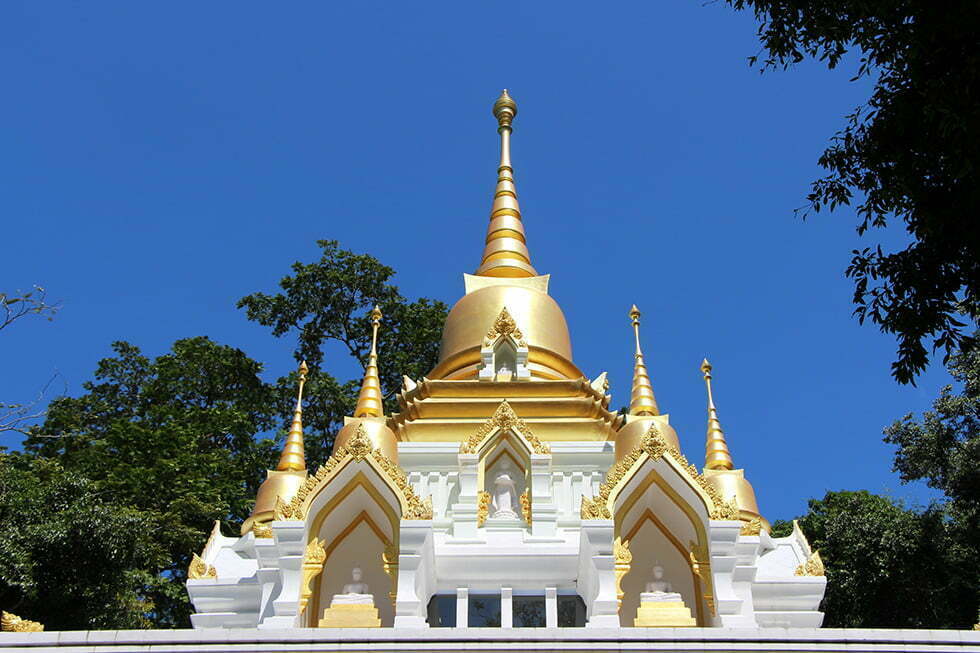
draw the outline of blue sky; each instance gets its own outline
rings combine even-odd
[[[42,285],[65,306],[53,322],[19,322],[0,336],[0,401],[29,401],[56,371],[76,393],[114,340],[126,339],[156,356],[180,337],[207,335],[264,361],[270,381],[292,367],[291,344],[246,321],[235,300],[257,290],[272,292],[293,261],[317,258],[316,239],[338,239],[345,248],[371,253],[396,270],[403,293],[454,302],[462,293],[462,274],[478,266],[495,176],[497,137],[489,106],[505,86],[520,105],[513,138],[516,178],[534,266],[552,275],[551,290],[568,317],[577,365],[591,376],[609,371],[615,407],[628,402],[632,359],[628,307],[635,302],[643,311],[643,340],[657,396],[692,460],[703,457],[705,398],[699,363],[706,354],[713,362],[718,409],[737,465],[745,467],[767,518],[791,517],[828,489],[868,489],[923,502],[930,495],[920,486],[902,486],[891,470],[891,449],[881,442],[881,428],[907,412],[925,409],[948,378],[940,365],[928,370],[916,388],[898,386],[889,376],[895,341],[851,318],[851,283],[842,276],[852,249],[862,245],[850,210],[800,221],[792,215],[818,174],[817,155],[869,87],[848,82],[853,70],[826,71],[813,64],[762,76],[745,61],[759,50],[754,19],[715,1],[606,3],[261,3],[5,2],[0,9],[0,62],[5,98],[0,107],[0,212],[5,240],[0,265],[0,291]],[[340,351],[327,350],[338,376],[358,374]],[[903,241],[900,232],[883,235],[891,245]],[[15,447],[19,439],[6,434],[0,444]]]

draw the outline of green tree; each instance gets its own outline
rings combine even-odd
[[[368,314],[373,305],[379,305],[384,315],[383,324],[379,334],[379,372],[388,412],[396,410],[394,396],[401,384],[402,374],[417,379],[430,371],[437,362],[441,333],[447,310],[445,303],[424,298],[408,301],[391,281],[395,271],[371,256],[341,249],[336,241],[317,241],[323,253],[316,263],[293,263],[293,275],[284,277],[279,284],[282,292],[272,296],[259,292],[242,298],[238,303],[249,319],[271,328],[274,336],[296,335],[295,355],[297,362],[305,359],[310,367],[308,391],[309,402],[304,411],[304,423],[308,428],[306,442],[310,460],[322,461],[329,455],[334,435],[354,408],[361,377],[341,382],[324,370],[323,347],[328,342],[337,342],[362,366],[367,363],[372,331]],[[295,397],[295,373],[278,381],[279,404],[285,418],[290,415]]]
[[[818,162],[829,174],[813,183],[804,214],[856,203],[859,234],[893,223],[902,224],[910,237],[906,248],[887,252],[879,245],[855,251],[846,274],[855,281],[855,312],[861,322],[869,320],[899,340],[897,361],[892,365],[893,375],[902,383],[911,382],[927,366],[931,350],[944,349],[947,361],[952,352],[974,345],[969,333],[980,317],[980,164],[980,55],[976,35],[980,28],[980,4],[972,0],[954,0],[949,2],[825,0],[727,0],[736,10],[751,9],[760,22],[758,33],[765,52],[762,69],[786,68],[811,57],[835,69],[852,50],[858,55],[854,79],[871,76],[875,83],[869,99],[846,118],[845,127],[836,134]]]
[[[118,504],[111,493],[99,489],[96,484],[62,468],[57,462],[16,454],[0,455],[0,605],[27,618],[40,621],[50,630],[132,628],[148,627],[155,607],[143,590],[151,579],[146,571],[163,565],[167,554],[160,545],[159,526],[143,512]]]
[[[231,524],[230,531],[249,514],[266,469],[275,463],[277,448],[271,439],[256,440],[256,434],[269,430],[276,420],[273,389],[258,377],[262,366],[237,349],[200,337],[177,341],[170,352],[151,360],[128,342],[114,343],[115,356],[99,362],[94,381],[85,383],[83,396],[59,398],[52,403],[43,426],[33,430],[24,447],[29,454],[56,460],[63,468],[90,480],[98,491],[120,509],[133,508],[150,521],[155,540],[166,553],[159,565],[146,567],[147,576],[142,597],[153,605],[151,619],[157,627],[189,626],[190,607],[183,585],[192,552],[200,551],[215,519]],[[74,565],[68,557],[61,564]]]
[[[813,547],[819,550],[827,571],[827,588],[822,608],[826,614],[824,625],[830,627],[947,628],[969,628],[977,613],[975,575],[964,573],[966,565],[975,567],[975,558],[964,558],[962,549],[956,546],[955,530],[941,510],[933,507],[922,511],[910,509],[891,499],[864,491],[827,492],[823,499],[810,499],[808,513],[798,521]]]
[[[975,563],[980,554],[980,467],[977,462],[980,458],[980,351],[974,350],[956,355],[950,360],[949,371],[962,390],[957,394],[951,385],[945,386],[933,404],[933,409],[924,413],[920,422],[910,414],[885,429],[885,441],[897,446],[895,467],[904,482],[923,480],[931,487],[941,491],[946,497],[944,508],[949,516],[955,533],[954,545],[962,558],[974,560],[961,571],[972,580],[974,587],[980,588],[980,564]]]

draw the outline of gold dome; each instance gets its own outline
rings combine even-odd
[[[679,440],[676,432],[667,420],[667,416],[661,415],[659,416],[628,417],[629,422],[617,432],[615,442],[615,455],[616,461],[620,460],[641,444],[642,440],[652,425],[656,425],[657,429],[667,443],[679,449]]]
[[[272,520],[277,497],[281,498],[287,504],[294,496],[306,478],[307,474],[306,470],[296,471],[283,471],[269,470],[267,478],[261,485],[258,491],[254,507],[251,515],[242,525],[240,532],[244,535],[251,529],[254,523],[264,523]]]
[[[740,518],[744,521],[749,521],[754,518],[759,518],[763,523],[767,531],[771,528],[768,521],[760,514],[754,490],[751,484],[745,477],[743,469],[722,470],[704,469],[703,474],[708,483],[717,489],[722,498],[727,501],[734,497],[741,513]]]
[[[472,290],[462,297],[449,312],[444,328],[439,362],[427,377],[434,379],[463,379],[476,377],[480,360],[480,350],[485,337],[504,308],[509,312],[527,343],[529,351],[528,364],[532,377],[548,379],[576,379],[582,377],[582,372],[573,364],[569,332],[565,318],[557,302],[546,293],[530,284],[487,280],[487,284]],[[467,283],[476,283],[473,277],[468,277]],[[543,280],[538,286],[545,287]]]
[[[397,464],[398,459],[397,440],[393,431],[386,425],[384,417],[376,418],[349,418],[345,419],[345,425],[338,433],[335,439],[334,446],[334,452],[346,445],[357,433],[362,426],[365,434],[372,444],[372,449],[380,449],[383,454]]]

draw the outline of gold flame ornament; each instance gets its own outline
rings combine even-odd
[[[25,619],[9,612],[3,611],[0,615],[0,630],[7,632],[25,633],[34,632],[41,632],[45,629],[41,623]]]

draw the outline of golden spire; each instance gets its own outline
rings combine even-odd
[[[641,348],[639,334],[640,312],[634,303],[629,313],[635,336],[635,357],[634,372],[629,415],[639,416],[660,415],[659,410],[644,360]]]
[[[530,277],[538,275],[531,265],[514,182],[510,156],[510,137],[512,130],[512,122],[517,112],[516,104],[505,88],[493,106],[493,114],[498,122],[498,132],[501,138],[501,151],[498,177],[482,261],[475,274],[480,276],[501,277]]]
[[[299,368],[299,375],[298,394],[292,424],[277,466],[276,471],[301,471],[306,469],[304,450],[304,440],[302,420],[302,394],[308,371],[307,363],[303,361]]]
[[[721,427],[713,400],[711,380],[711,374],[712,366],[705,357],[700,368],[704,376],[706,384],[708,397],[708,419],[705,468],[712,470],[731,470],[735,467],[726,442],[724,433]]]
[[[376,305],[370,314],[373,326],[372,345],[361,389],[354,413],[354,417],[379,417],[383,415],[383,401],[378,370],[377,341],[378,330],[382,315],[380,308]]]

